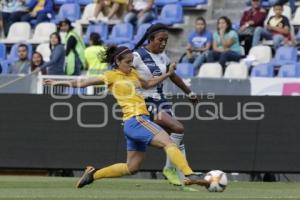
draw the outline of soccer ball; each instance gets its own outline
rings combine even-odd
[[[210,182],[211,182],[209,187],[207,188],[209,192],[223,192],[225,189],[228,183],[228,180],[226,175],[227,174],[222,171],[218,170],[214,170],[209,172],[205,175],[204,179]]]

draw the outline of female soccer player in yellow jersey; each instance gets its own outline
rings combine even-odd
[[[78,81],[77,80],[69,81],[53,81],[51,80],[45,81],[45,84],[52,85],[70,85],[73,87],[86,87],[92,85],[106,84],[122,109],[124,124],[124,132],[127,143],[127,163],[119,163],[97,170],[93,166],[88,166],[77,184],[77,188],[81,188],[86,185],[91,183],[95,180],[104,178],[119,177],[136,173],[138,171],[145,156],[146,146],[150,145],[155,147],[164,149],[166,154],[174,164],[185,176],[185,181],[186,185],[195,184],[208,187],[210,183],[195,174],[189,166],[187,161],[174,142],[170,139],[168,134],[159,126],[150,120],[144,99],[136,90],[138,88],[150,88],[155,86],[173,74],[175,69],[176,64],[171,64],[167,73],[158,77],[146,81],[139,77],[136,71],[132,68],[133,56],[132,51],[125,47],[109,47],[106,52],[105,60],[112,65],[114,69],[106,72],[101,76]]]

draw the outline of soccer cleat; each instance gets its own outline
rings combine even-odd
[[[182,184],[177,173],[176,169],[164,168],[163,171],[163,175],[168,179],[169,183],[177,186],[181,186]]]
[[[204,180],[201,176],[194,174],[189,175],[185,176],[184,184],[186,185],[190,185],[195,184],[207,187],[209,187],[210,183],[211,182]]]
[[[76,187],[79,188],[85,187],[84,186],[89,184],[93,182],[94,180],[93,175],[95,172],[96,171],[94,167],[90,166],[87,166],[85,171],[81,178],[80,179],[77,183]]]

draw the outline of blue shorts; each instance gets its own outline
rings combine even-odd
[[[141,116],[135,116],[129,119],[124,122],[124,131],[127,142],[127,151],[134,151],[145,152],[146,150],[147,144],[148,146],[154,137],[156,135],[162,131],[164,130],[159,126],[151,121],[150,122],[149,116],[143,115],[139,115]]]
[[[150,119],[153,121],[155,114],[156,116],[159,112],[163,111],[173,116],[172,111],[172,103],[167,101],[163,98],[159,100],[149,97],[148,96],[145,100],[147,107],[148,110],[150,114]]]

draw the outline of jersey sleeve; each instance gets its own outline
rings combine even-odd
[[[140,55],[136,52],[134,52],[133,55],[134,56],[133,61],[133,67],[136,69],[140,68],[142,61]]]
[[[114,76],[112,71],[108,71],[103,74],[98,76],[97,78],[99,78],[99,79],[104,81],[107,86],[110,86],[114,81]]]

